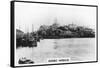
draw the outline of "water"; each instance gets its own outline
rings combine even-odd
[[[50,59],[55,58],[70,58],[70,62],[69,60],[68,63],[71,62],[78,62],[91,61],[95,61],[96,59],[96,51],[95,38],[71,38],[69,39],[48,39],[40,40],[40,42],[38,42],[38,46],[33,48],[23,47],[23,48],[21,47],[16,50],[16,64],[18,64],[18,59],[22,57],[26,57],[30,59],[36,63],[34,64],[44,64],[42,63],[46,64],[47,63],[48,65],[49,61],[48,63],[48,59],[52,58]]]

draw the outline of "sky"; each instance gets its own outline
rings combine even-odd
[[[16,29],[20,29],[24,32],[31,32],[32,30],[32,24],[34,27],[34,31],[38,30],[41,25],[50,25],[54,23],[55,21],[55,19],[57,19],[57,23],[61,25],[65,25],[72,24],[72,23],[77,25],[79,26],[83,26],[95,29],[96,25],[96,8],[94,7],[77,6],[66,5],[62,5],[48,4],[46,4],[32,3],[28,3],[16,2],[15,5],[15,25]]]

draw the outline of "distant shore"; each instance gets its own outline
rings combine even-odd
[[[41,25],[39,29],[36,31],[25,33],[22,31],[17,29],[16,32],[16,40],[17,44],[16,42],[17,47],[21,46],[25,47],[29,46],[30,47],[37,47],[37,42],[40,42],[40,39],[62,39],[67,38],[65,39],[69,38],[67,39],[72,38],[95,38],[95,31],[93,29],[86,27],[82,26],[78,26],[74,24],[71,24],[62,26],[57,23],[55,23],[49,26],[47,25]]]

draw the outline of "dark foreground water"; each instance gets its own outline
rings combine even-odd
[[[30,59],[36,63],[33,64],[49,64],[56,63],[60,63],[64,62],[62,63],[77,62],[91,61],[95,61],[96,59],[96,51],[95,38],[73,38],[69,39],[48,39],[40,40],[40,42],[38,42],[38,46],[34,48],[24,47],[23,48],[21,47],[16,50],[16,66],[18,63],[19,58],[25,57],[29,59]],[[66,61],[60,61],[58,60],[63,60],[62,59]],[[68,60],[68,61],[65,60],[69,59]],[[57,60],[55,61],[52,60]]]

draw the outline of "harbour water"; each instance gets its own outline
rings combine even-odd
[[[95,38],[68,38],[66,39],[47,39],[39,40],[41,41],[37,43],[37,47],[29,47],[31,48],[27,47],[20,47],[17,49],[16,50],[16,56],[15,61],[16,59],[16,64],[18,64],[18,60],[23,57],[25,57],[35,62],[34,64],[51,64],[53,63],[49,62],[49,59],[53,59],[51,58],[55,59],[58,58],[56,59],[61,58],[61,59],[66,58],[66,59],[68,58],[71,60],[67,61],[66,62],[66,63],[73,62],[80,62],[91,61],[95,61],[96,59],[96,45]],[[55,63],[60,63],[58,62],[57,62]]]

